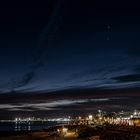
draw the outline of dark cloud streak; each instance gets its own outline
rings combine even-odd
[[[16,82],[12,81],[13,86],[12,87],[12,91],[17,89],[18,88],[26,86],[35,76],[36,75],[36,71],[41,67],[43,66],[43,55],[44,55],[48,54],[44,52],[47,52],[49,45],[50,40],[53,39],[53,34],[54,36],[56,29],[57,31],[56,27],[57,29],[59,24],[58,22],[58,18],[61,16],[62,12],[60,15],[60,9],[62,1],[60,2],[61,1],[56,1],[54,5],[55,5],[53,9],[53,11],[50,17],[50,19],[47,24],[42,30],[42,32],[40,36],[39,42],[37,42],[37,43],[34,47],[33,59],[32,63],[31,70],[25,74],[24,74],[23,78],[22,76],[19,80],[16,80]]]

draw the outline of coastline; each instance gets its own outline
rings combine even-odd
[[[58,125],[60,126],[54,126],[47,129],[45,129],[38,131],[21,131],[15,132],[9,131],[0,133],[0,140],[86,140],[103,140],[107,139],[108,140],[117,139],[121,140],[128,139],[126,140],[137,139],[135,138],[139,139],[140,137],[140,127],[124,126],[111,125],[105,126],[100,126],[94,127],[82,125],[74,125],[76,126],[70,125],[63,126]],[[63,130],[66,130],[67,127],[67,131],[65,134]],[[63,136],[61,132],[60,132],[62,129],[63,133]],[[59,128],[59,132],[58,130]]]

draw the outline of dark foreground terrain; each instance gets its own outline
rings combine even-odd
[[[64,126],[68,128],[67,134],[63,135],[58,134],[56,130],[59,128],[57,127],[53,127],[53,128],[40,131],[24,132],[1,132],[0,135],[0,140],[55,140],[53,139],[60,140],[99,140],[140,140],[140,127],[126,126],[114,126],[110,125],[102,126],[83,126],[85,125],[78,126],[74,126],[68,125],[70,126]]]

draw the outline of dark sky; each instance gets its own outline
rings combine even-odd
[[[70,114],[75,112],[74,110],[81,107],[86,109],[82,112],[79,109],[79,113],[90,112],[95,111],[95,108],[109,110],[131,110],[140,107],[138,101],[139,97],[140,75],[140,15],[139,2],[134,0],[129,1],[123,0],[48,0],[44,1],[5,1],[0,3],[0,94],[0,110],[4,115],[8,112],[15,113],[21,112],[41,114],[40,112],[51,114],[56,111],[60,114]],[[28,101],[26,97],[30,97]]]

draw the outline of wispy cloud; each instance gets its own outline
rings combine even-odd
[[[110,100],[111,99],[105,98],[100,98],[98,99],[80,99],[74,100],[76,99],[70,100],[60,100],[48,102],[37,103],[33,103],[19,104],[15,105],[17,104],[1,104],[0,107],[0,111],[1,109],[4,110],[9,110],[13,111],[18,110],[26,111],[37,110],[53,110],[54,107],[55,109],[58,108],[59,110],[59,107],[68,106],[79,104],[87,103],[92,102],[106,102]]]

